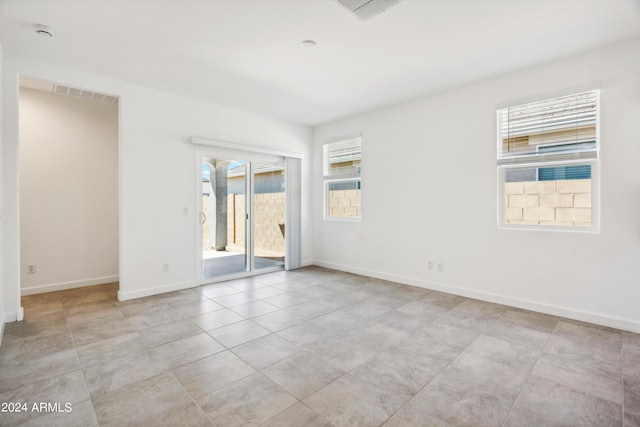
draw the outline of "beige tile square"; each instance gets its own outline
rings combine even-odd
[[[234,382],[250,375],[256,371],[253,368],[229,351],[224,351],[188,364],[176,368],[173,372],[175,376],[195,400],[224,387]]]
[[[122,316],[118,318],[100,319],[101,318],[84,321],[69,323],[69,327],[73,336],[73,338],[77,346],[85,345],[103,340],[128,334],[135,331],[133,327],[127,318]]]
[[[140,330],[139,332],[151,347],[155,347],[169,342],[188,337],[202,333],[201,329],[190,321],[188,320],[180,320],[168,324]]]
[[[236,323],[208,331],[208,334],[228,348],[234,347],[241,344],[245,343],[260,337],[271,334],[271,332],[248,320],[240,322]]]
[[[81,364],[85,367],[95,364],[104,363],[116,358],[145,351],[150,348],[138,332],[133,332],[128,334],[110,338],[89,344],[80,346],[76,348],[77,354]]]
[[[217,328],[245,320],[242,316],[228,309],[224,309],[222,310],[216,311],[197,316],[191,317],[190,320],[195,324],[205,331]]]
[[[205,333],[200,334],[174,341],[158,346],[154,350],[168,368],[172,369],[225,350],[224,346],[219,343],[210,336]]]
[[[556,425],[596,426],[609,425],[622,425],[622,419],[621,406],[608,400],[598,398],[575,389],[564,386],[553,381],[543,379],[532,376],[523,389],[505,424],[507,426]]]
[[[15,425],[35,421],[36,419],[43,420],[40,417],[45,414],[33,410],[33,404],[50,403],[54,404],[58,402],[75,404],[89,399],[89,394],[87,389],[82,371],[78,370],[72,372],[54,377],[37,381],[16,389],[0,392],[0,402],[9,403],[18,403],[27,404],[28,411],[24,412],[4,413],[0,416],[0,425]]]
[[[198,401],[205,412],[219,426],[231,427],[235,426],[242,427],[258,426],[288,408],[296,404],[297,400],[261,374],[257,373],[202,398]]]
[[[262,427],[298,427],[302,426],[307,427],[332,427],[330,423],[305,405],[299,402],[262,425]]]
[[[253,340],[244,344],[235,347],[231,350],[256,369],[261,370],[285,359],[293,355],[301,350],[301,348],[275,334],[271,334]]]
[[[134,383],[93,399],[95,411],[100,426],[149,425],[151,419],[160,419],[166,414],[192,404],[192,400],[171,373],[167,372],[148,379]]]
[[[0,353],[0,390],[7,391],[22,387],[37,381],[43,380],[78,370],[80,367],[75,349],[70,349],[59,352],[52,353],[39,357],[26,359],[20,358],[10,358],[6,357],[6,353]]]
[[[84,427],[97,427],[98,424],[91,400],[86,400],[81,402],[72,404],[69,412],[61,412],[43,413],[41,417],[33,418],[20,426],[39,427],[41,426],[54,427],[83,426]]]
[[[165,366],[155,354],[149,349],[140,352],[129,354],[86,367],[83,370],[91,395],[94,398],[101,396],[135,382],[147,379],[166,371]]]
[[[263,370],[262,373],[268,377],[277,384],[299,399],[303,399],[313,393],[345,374],[346,371],[335,368],[310,352],[304,352],[295,354],[295,355]]]

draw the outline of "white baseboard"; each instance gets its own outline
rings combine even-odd
[[[5,313],[4,319],[4,323],[14,322],[16,321],[20,321],[24,319],[24,309],[21,307],[19,307],[16,312],[13,312]]]
[[[474,290],[430,281],[365,269],[318,260],[314,260],[313,264],[318,266],[394,282],[462,296],[475,299],[514,307],[604,326],[632,332],[640,333],[640,322],[628,319],[580,310],[572,308],[543,303]]]
[[[313,260],[302,260],[301,263],[301,267],[305,267],[310,266],[314,264]]]
[[[118,290],[118,300],[123,301],[170,292],[185,289],[192,288],[197,286],[197,282],[193,281],[189,281],[185,282],[173,283],[161,286],[152,287],[130,291]]]
[[[108,276],[65,282],[56,283],[37,286],[24,288],[21,289],[21,296],[30,295],[65,290],[83,287],[118,282],[120,277],[116,275],[114,276]]]

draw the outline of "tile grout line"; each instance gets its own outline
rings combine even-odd
[[[501,425],[503,427],[504,427],[512,412],[520,398],[522,393],[522,391],[528,382],[530,377],[532,373],[539,361],[541,356],[544,352],[544,349],[558,327],[559,321],[557,321],[553,330],[549,334],[545,341],[544,345],[542,345],[535,363],[531,367],[519,391],[510,408]]]
[[[302,401],[274,381],[269,377],[261,372],[262,371],[256,371],[265,378],[271,383],[296,400],[296,403],[284,409],[278,413],[266,420],[262,423],[259,425],[262,425],[268,422],[284,412],[288,410],[294,406],[300,403],[302,403]]]
[[[133,330],[133,332],[128,333],[137,333],[143,341],[147,348],[149,350],[157,357],[160,362],[165,368],[165,372],[169,371],[163,360],[159,357],[143,335],[130,323],[129,318],[134,316],[126,316],[122,311],[120,306],[116,302],[116,306],[118,310],[124,317],[129,323]],[[143,379],[135,382],[118,388],[105,393],[105,395],[109,393],[116,392],[128,386],[136,383],[154,378],[165,373],[162,372],[147,378]],[[93,409],[96,416],[96,420],[99,422],[90,390],[89,390],[89,397],[92,404]],[[88,390],[88,385],[84,371],[85,367],[80,363],[83,374],[87,388]],[[161,309],[150,312],[160,311]],[[89,343],[85,345],[93,344],[94,343]],[[76,355],[77,353],[77,346],[76,348]],[[88,366],[94,366],[93,364]]]
[[[210,421],[212,425],[216,425],[215,424],[190,393],[186,390],[184,386],[178,379],[174,374],[173,370],[169,368],[163,359],[158,355],[153,346],[151,346],[147,339],[138,331],[136,331],[140,336],[149,349],[165,368],[166,371],[156,374],[146,380],[168,373],[174,379],[179,386],[186,394],[197,407],[204,413],[206,418]],[[198,360],[191,362],[192,363],[203,359],[198,359]],[[185,367],[186,365],[180,365]],[[212,337],[211,338],[215,340],[216,340]],[[174,340],[173,342],[178,341]],[[221,353],[219,352],[214,354]]]
[[[415,393],[395,411],[384,420],[382,424],[387,422],[397,413],[403,408],[416,396],[423,390],[443,371],[456,359],[463,353],[465,349],[462,349],[458,354],[421,388]],[[327,387],[355,370],[359,367],[388,350],[386,349],[381,351],[374,356],[332,381],[328,384],[315,391],[310,395],[305,397],[305,399]],[[456,308],[454,307],[429,320],[432,322],[441,316]],[[416,301],[422,301],[412,297],[413,301],[406,304]],[[382,316],[381,315],[369,320],[374,320]],[[389,310],[391,311],[398,311],[397,310]],[[354,329],[350,329],[348,332]]]
[[[468,347],[481,336],[479,335],[466,347],[462,349],[445,365],[441,369],[422,387],[411,397],[385,420],[382,424],[386,423],[398,413],[406,406],[417,396],[424,390],[439,376],[465,351]],[[443,314],[447,313],[453,309],[453,308],[448,311],[443,313]],[[437,319],[439,316],[435,317],[432,321]]]
[[[215,423],[196,399],[185,387],[182,383],[175,375],[174,370],[197,362],[218,354],[228,351],[238,357],[231,349],[211,336],[208,332],[198,325],[190,321],[188,317],[182,320],[188,320],[201,330],[201,331],[223,347],[223,350],[217,352],[189,362],[185,364],[170,368],[166,364],[142,334],[140,334],[147,345],[158,359],[165,367],[166,370],[179,385],[180,387],[197,407],[201,410],[213,426]],[[250,376],[259,371],[249,364],[247,366],[251,366],[255,371],[224,386],[201,397],[201,399],[222,389],[232,384],[234,384]],[[178,339],[161,344],[162,345],[177,341],[184,338],[180,338]],[[222,306],[225,309],[229,310],[229,308]],[[238,323],[241,321],[232,323],[233,324]],[[206,298],[211,299],[203,295]]]
[[[328,420],[319,414],[314,410],[304,403],[304,400],[317,393],[339,380],[349,374],[355,370],[359,367],[373,359],[382,353],[387,350],[382,350],[365,361],[344,373],[338,377],[301,399],[298,399],[295,395],[294,397],[302,404],[331,425],[333,425],[332,423],[328,422]],[[286,358],[281,361],[277,362],[269,366],[273,366],[286,360],[290,359],[296,355],[302,353],[306,351],[312,351],[304,346],[293,343],[295,345],[304,349]],[[337,337],[343,336],[346,334],[362,325],[361,323],[353,328],[346,331],[341,334],[329,337],[321,342],[324,343],[330,339]],[[284,389],[284,388],[273,381],[267,374],[262,374],[275,384]],[[328,364],[321,356],[320,358],[323,362]],[[279,337],[285,340],[291,342],[284,337]],[[368,320],[374,321],[375,317]],[[262,369],[258,372],[262,373]],[[267,367],[263,369],[267,369]]]
[[[87,393],[88,399],[91,405],[96,422],[98,422],[98,419],[94,404],[89,387],[82,363],[81,362],[78,354],[76,340],[72,331],[69,325],[69,318],[67,314],[67,307],[65,307],[63,302],[63,312],[67,329],[72,341],[75,356],[79,367],[79,371],[81,372],[86,393]]]
[[[621,360],[620,367],[621,389],[621,418],[623,427],[626,425],[625,418],[625,409],[624,386],[624,354],[625,356],[624,347],[624,339],[622,335],[620,336],[621,342]]]
[[[209,415],[201,406],[192,395],[188,392],[184,386],[175,375],[173,371],[174,370],[168,369],[167,371],[186,394],[196,406],[202,412],[212,425],[215,425],[214,421],[209,417]],[[163,364],[165,363],[158,357]],[[187,365],[183,365],[181,366],[185,366]]]

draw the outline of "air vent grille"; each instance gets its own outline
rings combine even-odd
[[[402,0],[336,0],[345,7],[361,20],[365,21],[384,12],[391,7],[399,3]]]
[[[118,102],[118,98],[113,96],[98,93],[74,88],[69,87],[61,85],[55,84],[53,88],[53,93],[59,95],[74,97],[98,102],[114,104]]]

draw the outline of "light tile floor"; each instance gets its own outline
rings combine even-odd
[[[0,413],[0,425],[201,426],[442,426],[588,426],[640,426],[640,335],[408,286],[312,267],[292,272],[281,272],[124,302],[116,301],[117,284],[24,297],[25,321],[6,325],[0,356],[0,401],[6,411],[10,404],[27,403],[27,413]],[[33,404],[50,403],[44,411],[33,411]]]

